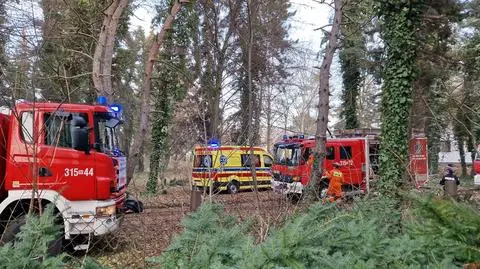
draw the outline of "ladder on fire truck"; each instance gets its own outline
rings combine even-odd
[[[372,128],[364,128],[360,129],[356,129],[334,130],[334,136],[340,138],[364,138],[365,142],[364,146],[365,150],[365,165],[361,168],[365,172],[366,192],[369,193],[370,191],[370,182],[379,180],[379,159],[380,153],[379,149],[380,143],[379,141],[380,129]]]
[[[368,194],[370,191],[370,182],[379,180],[379,171],[380,143],[378,136],[374,135],[366,135],[365,138],[365,161],[366,159],[365,168],[365,174],[366,190]]]

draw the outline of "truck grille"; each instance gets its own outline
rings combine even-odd
[[[278,173],[274,173],[273,176],[274,180],[276,181],[288,183],[292,183],[293,182],[293,178],[292,176],[284,175]]]

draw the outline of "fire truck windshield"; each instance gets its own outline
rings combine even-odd
[[[276,164],[292,166],[296,166],[300,164],[301,164],[300,161],[302,153],[301,149],[299,145],[291,144],[279,144],[281,145],[276,145],[274,151],[275,158],[275,162]]]
[[[98,112],[94,114],[95,126],[95,148],[102,152],[114,152],[119,150],[118,129],[119,124],[120,125],[121,121],[112,114],[105,112]]]

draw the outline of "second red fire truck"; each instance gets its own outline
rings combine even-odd
[[[366,190],[370,179],[374,178],[378,173],[379,145],[378,132],[373,132],[369,133],[364,131],[362,132],[352,132],[341,135],[344,137],[332,138],[327,140],[324,164],[324,168],[328,170],[332,169],[335,162],[340,163],[343,174],[345,179],[343,188],[350,190]],[[277,191],[292,196],[301,195],[309,182],[312,169],[312,165],[307,161],[315,148],[315,140],[312,138],[306,138],[303,135],[286,137],[274,145],[274,163],[272,167],[272,188]],[[328,179],[323,176],[324,184],[319,185],[325,189],[328,185]]]

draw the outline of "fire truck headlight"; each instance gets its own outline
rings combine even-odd
[[[97,207],[96,210],[96,217],[109,217],[115,215],[116,210],[116,206],[114,205],[110,205],[112,206],[101,207]]]

